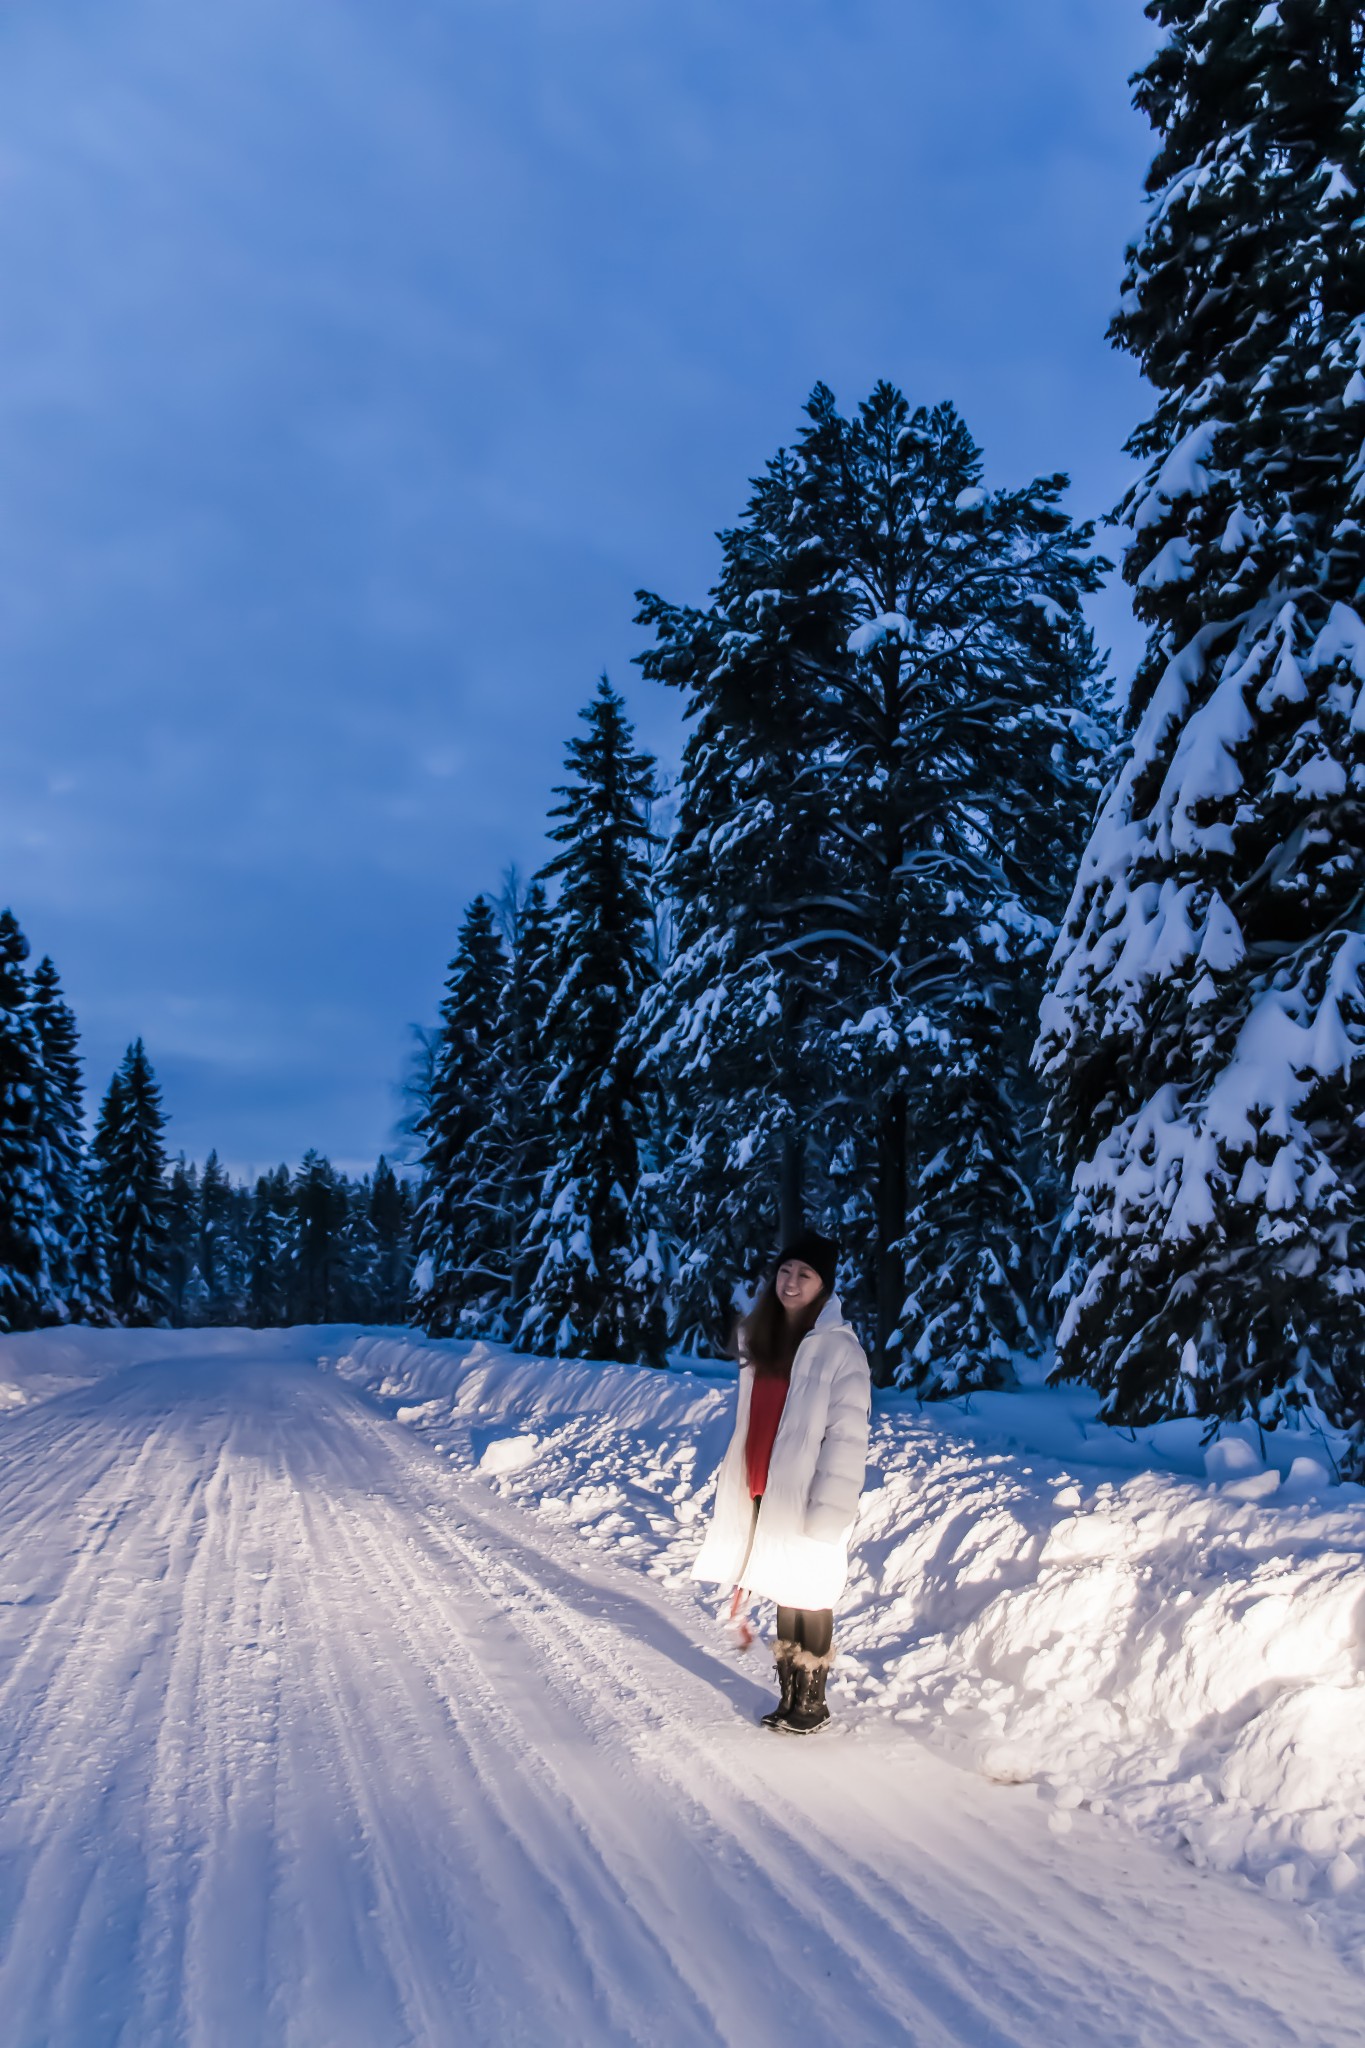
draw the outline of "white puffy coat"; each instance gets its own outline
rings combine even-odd
[[[847,1576],[848,1543],[857,1512],[866,1462],[870,1408],[870,1372],[863,1348],[842,1314],[838,1296],[830,1296],[815,1325],[798,1347],[771,1457],[767,1485],[755,1525],[746,1474],[746,1443],[754,1368],[741,1365],[735,1429],[719,1471],[712,1522],[693,1568],[694,1578],[727,1585],[739,1584],[782,1605],[814,1610],[834,1606]]]

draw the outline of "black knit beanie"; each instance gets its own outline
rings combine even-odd
[[[839,1252],[837,1243],[811,1230],[805,1230],[792,1239],[779,1253],[774,1269],[774,1273],[788,1260],[800,1260],[819,1275],[826,1293],[832,1290],[836,1275]]]

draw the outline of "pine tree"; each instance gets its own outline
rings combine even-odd
[[[489,1190],[499,1227],[487,1254],[503,1278],[489,1316],[473,1333],[510,1341],[524,1316],[538,1261],[531,1230],[553,1154],[552,1120],[547,1101],[551,1076],[546,1031],[552,985],[554,927],[543,882],[535,881],[522,894],[513,876],[500,906],[509,953],[492,1052],[492,1093],[488,1121]]]
[[[1365,18],[1355,0],[1150,0],[1167,40],[1135,84],[1159,137],[1146,230],[1130,254],[1114,339],[1137,358],[1159,396],[1131,444],[1145,471],[1124,505],[1125,573],[1150,638],[1132,693],[1129,752],[1097,819],[1056,959],[1036,1057],[1051,1089],[1050,1119],[1074,1182],[1059,1368],[1097,1381],[1112,1419],[1135,1422],[1186,1410],[1213,1418],[1252,1412],[1268,1425],[1313,1397],[1339,1422],[1365,1424],[1365,1270],[1361,1256],[1365,1099],[1365,933],[1365,630],[1358,601],[1364,567],[1365,250],[1357,224],[1365,178]]]
[[[1040,478],[1021,490],[984,490],[980,452],[950,405],[913,411],[895,387],[881,383],[850,421],[818,386],[795,450],[771,463],[737,532],[724,536],[725,570],[709,615],[681,614],[646,599],[641,616],[661,637],[646,669],[688,687],[692,721],[671,870],[679,898],[677,959],[646,1019],[653,1054],[674,1090],[691,1088],[687,1145],[669,1179],[684,1188],[705,1267],[742,1272],[739,1257],[718,1258],[720,1230],[733,1232],[751,1269],[769,1248],[758,1228],[779,1135],[806,1132],[806,1195],[851,1253],[855,1303],[872,1309],[881,1373],[897,1365],[930,1392],[999,1375],[1013,1346],[1036,1337],[1026,1300],[1035,1225],[1030,1189],[1016,1167],[1027,1075],[1022,1014],[1035,993],[1057,910],[1054,849],[1097,737],[1089,705],[1096,662],[1077,607],[1103,566],[1085,556],[1092,535],[1060,510],[1064,477]],[[784,1231],[803,1205],[781,1200]]]
[[[41,1044],[34,1018],[30,980],[25,965],[30,946],[11,911],[0,912],[0,1331],[23,1330],[64,1319],[60,1274],[54,1279],[51,1259],[62,1256],[59,1215],[45,1178],[46,1160],[41,1121],[44,1092]]]
[[[108,1089],[97,1126],[95,1144],[100,1192],[107,1223],[111,1301],[116,1314],[126,1326],[160,1325],[168,1321],[168,1223],[163,1134],[166,1122],[159,1091],[141,1038],[130,1046]]]
[[[200,1198],[198,1168],[181,1153],[173,1166],[167,1186],[167,1285],[170,1319],[177,1328],[199,1320],[205,1292],[199,1275]]]
[[[506,960],[489,902],[479,895],[467,910],[448,974],[431,1098],[418,1130],[424,1144],[422,1195],[417,1217],[414,1318],[432,1335],[447,1335],[461,1327],[461,1317],[506,1284],[487,1252],[497,1239],[498,1217],[488,1209],[488,1147],[495,1083],[495,1047]]]
[[[1000,1379],[1015,1348],[1039,1341],[1024,1289],[1034,1224],[1031,1190],[1020,1171],[1020,1096],[1028,1090],[1023,1008],[1034,1004],[1060,904],[1051,856],[1060,824],[1089,768],[1094,656],[1078,607],[1104,566],[1087,555],[1093,534],[1060,509],[1065,476],[1039,477],[1020,489],[985,490],[981,453],[951,405],[915,409],[884,382],[847,422],[819,389],[802,439],[804,520],[840,582],[848,630],[841,659],[811,666],[828,739],[822,764],[843,861],[840,893],[808,947],[859,984],[829,1043],[829,1063],[862,1113],[876,1190],[868,1264],[875,1294],[877,1359],[932,1393]]]
[[[844,639],[843,614],[827,555],[799,531],[801,469],[784,449],[753,484],[741,521],[721,535],[722,571],[707,609],[680,607],[641,590],[637,623],[653,628],[656,645],[637,658],[646,675],[682,690],[689,732],[662,878],[673,902],[673,941],[667,973],[646,995],[637,1030],[644,1068],[670,1106],[677,1126],[659,1190],[680,1255],[672,1293],[681,1339],[724,1347],[736,1314],[735,1282],[756,1281],[778,1238],[794,1236],[820,1198],[825,1162],[819,1107],[828,1088],[808,1019],[829,994],[825,962],[811,959],[801,941],[828,882],[832,831],[820,782],[812,773],[820,744],[807,663],[836,658]]]
[[[31,1014],[40,1054],[37,1127],[50,1227],[50,1278],[65,1320],[100,1324],[112,1319],[101,1220],[92,1203],[91,1177],[83,1131],[82,1081],[75,1016],[64,999],[57,970],[48,956],[34,970],[31,993]]]
[[[230,1178],[219,1161],[216,1149],[211,1149],[200,1180],[197,1249],[196,1261],[203,1290],[203,1321],[217,1326],[236,1320],[237,1304],[233,1190]]]
[[[257,1177],[247,1225],[246,1320],[255,1328],[283,1326],[289,1317],[291,1282],[296,1263],[293,1244],[294,1194],[289,1169],[282,1164],[273,1173]]]
[[[398,1179],[385,1156],[380,1154],[369,1195],[368,1219],[375,1249],[371,1275],[371,1313],[380,1323],[398,1323],[404,1318],[412,1268],[412,1213],[406,1183]]]
[[[83,1198],[76,1218],[71,1250],[76,1290],[72,1305],[73,1318],[97,1326],[109,1325],[116,1320],[112,1299],[109,1269],[108,1230],[96,1167],[93,1159],[86,1157]]]
[[[344,1181],[326,1157],[311,1149],[306,1152],[292,1184],[295,1227],[293,1248],[294,1268],[290,1320],[302,1323],[323,1323],[342,1319],[349,1287],[346,1257],[347,1194]]]
[[[654,763],[635,744],[623,701],[604,677],[583,715],[584,733],[569,742],[565,756],[571,780],[560,788],[552,835],[561,848],[543,873],[562,882],[554,913],[553,990],[544,1028],[553,1073],[546,1098],[554,1121],[555,1157],[545,1181],[531,1239],[539,1260],[522,1325],[522,1342],[595,1358],[656,1361],[663,1349],[662,1257],[641,1190],[641,1143],[647,1120],[637,1055],[628,1032],[651,977],[647,807],[654,793]]]

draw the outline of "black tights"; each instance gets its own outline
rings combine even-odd
[[[779,1641],[793,1643],[803,1648],[812,1656],[822,1658],[829,1656],[832,1647],[833,1609],[806,1610],[778,1605],[775,1630]]]

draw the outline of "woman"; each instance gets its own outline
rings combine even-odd
[[[783,1248],[774,1271],[741,1328],[739,1389],[735,1431],[719,1472],[712,1522],[692,1572],[699,1580],[743,1587],[778,1604],[775,1658],[781,1689],[780,1705],[762,1718],[765,1727],[810,1733],[830,1720],[824,1692],[832,1657],[833,1607],[846,1581],[848,1544],[863,1484],[870,1408],[870,1375],[866,1357],[833,1292],[838,1247],[808,1231]]]

